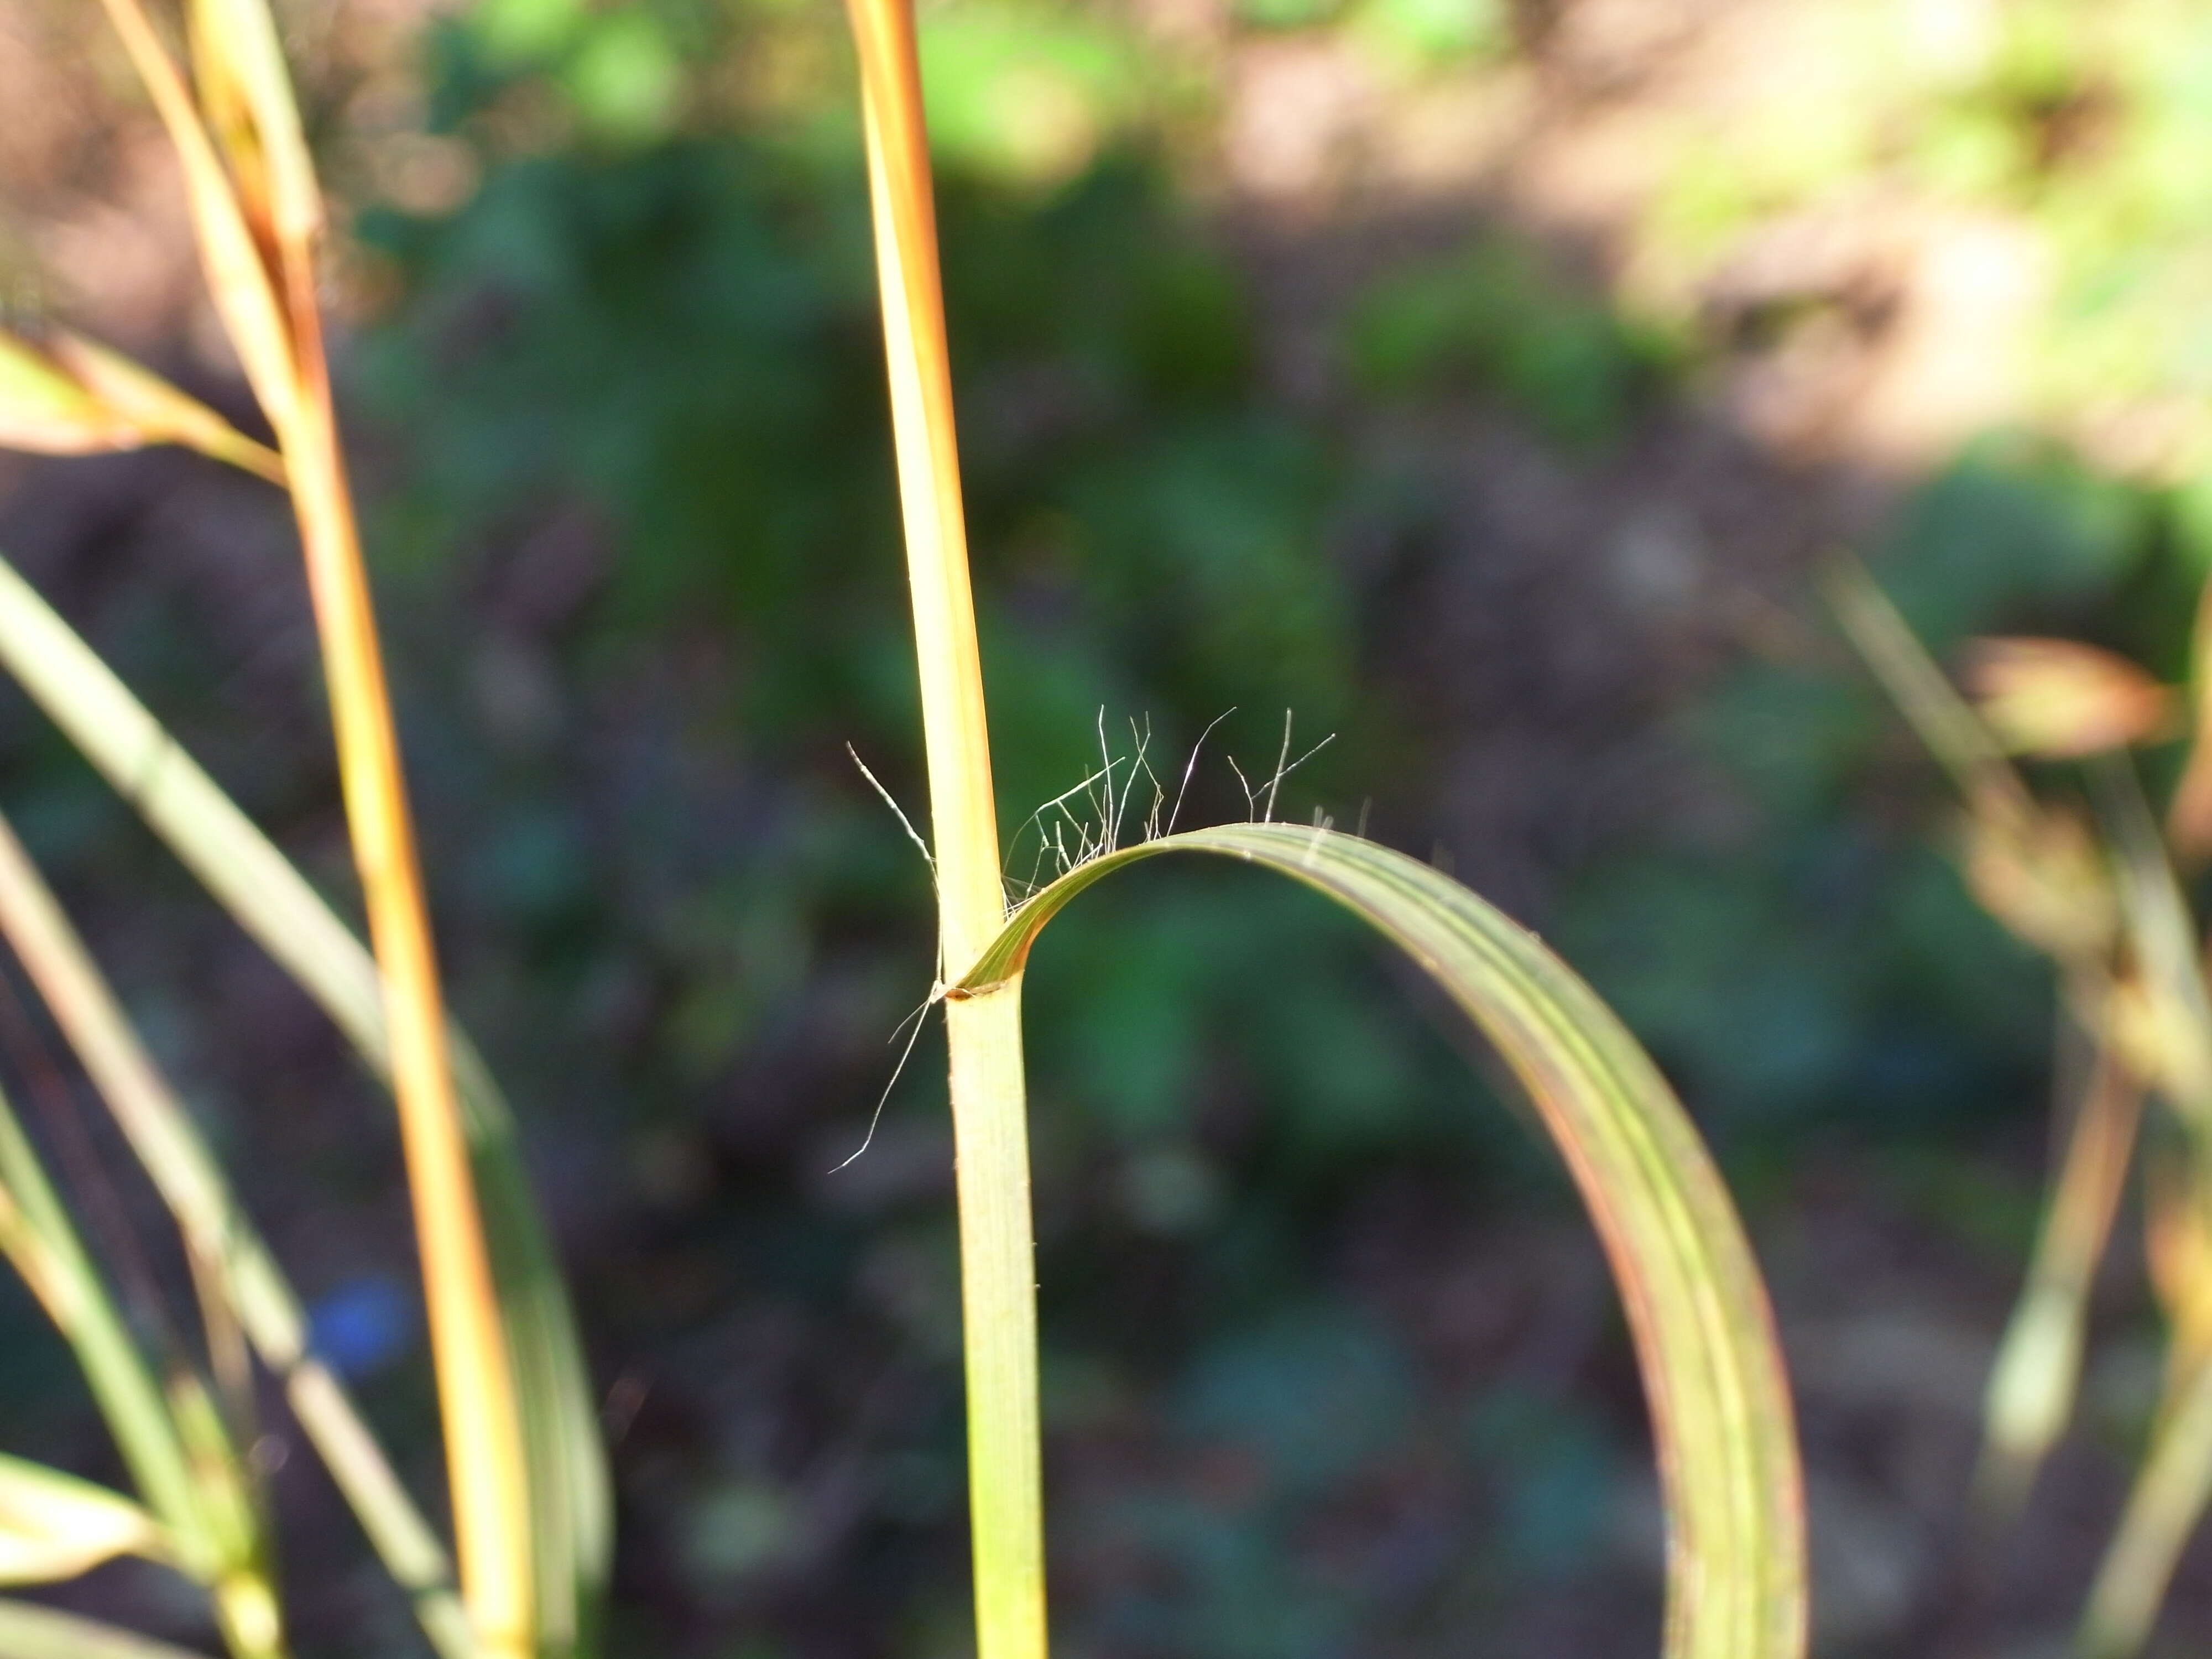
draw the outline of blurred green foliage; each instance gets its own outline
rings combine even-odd
[[[1638,847],[1603,862],[1574,889],[1559,927],[1563,945],[1696,1099],[1749,1124],[1844,1115],[1858,1125],[1923,1129],[1980,1115],[2008,1115],[2039,1095],[2052,999],[2046,969],[1979,911],[1942,851],[1943,824],[1928,813],[1929,775],[1887,704],[1847,656],[1827,669],[1773,663],[1740,668],[1687,714],[1682,750],[1709,793],[1701,831],[1680,846]],[[1917,491],[1896,520],[1876,571],[1921,637],[1946,656],[1977,633],[2031,633],[2095,637],[2178,677],[2184,672],[2193,596],[2212,559],[2190,491],[2130,487],[2091,475],[2064,453],[2024,439],[1990,439]]]
[[[1509,232],[1492,232],[1452,258],[1391,272],[1367,288],[1346,324],[1346,352],[1355,379],[1370,396],[1487,395],[1524,418],[1547,439],[1571,450],[1588,450],[1620,436],[1685,351],[1657,328],[1632,325],[1558,272],[1540,250]]]

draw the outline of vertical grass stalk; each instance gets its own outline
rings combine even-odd
[[[189,201],[214,299],[279,441],[301,536],[331,709],[343,796],[378,966],[435,1367],[463,1592],[482,1649],[495,1659],[522,1659],[532,1650],[536,1591],[525,1440],[477,1198],[449,1064],[441,994],[374,614],[346,477],[315,300],[315,240],[322,210],[272,19],[262,0],[199,0],[192,12],[195,68],[219,119],[220,148],[137,0],[105,0],[184,167]]]
[[[964,974],[1001,928],[1005,911],[983,695],[966,550],[933,198],[911,0],[848,0],[858,55],[896,453],[917,648],[939,917],[940,975],[949,981]],[[1047,1652],[1036,1388],[1035,1275],[1018,989],[1012,986],[988,994],[947,999],[946,1015],[957,1159],[974,1569],[980,1659],[1040,1659]]]
[[[413,1205],[452,1488],[456,1548],[462,1587],[482,1650],[496,1659],[522,1659],[532,1651],[534,1606],[528,1486],[523,1436],[477,1194],[453,1081],[440,981],[374,616],[317,342],[298,431],[284,444],[323,653],[346,807],[383,992],[393,1085]]]

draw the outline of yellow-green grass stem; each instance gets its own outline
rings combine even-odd
[[[924,112],[911,0],[848,0],[858,57],[895,446],[918,660],[939,920],[940,974],[963,974],[1002,925],[1005,911],[982,683],[967,556]],[[960,1000],[945,1010],[957,1162],[975,1591],[980,1659],[1041,1659],[1047,1650],[1036,1370],[1034,1246],[1018,1002],[1010,995]]]

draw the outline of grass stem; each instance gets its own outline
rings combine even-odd
[[[895,444],[917,648],[939,914],[940,973],[947,981],[964,973],[1001,928],[1005,909],[982,684],[966,549],[931,179],[911,0],[848,0],[858,55]],[[1035,1273],[1018,988],[946,1001],[957,1176],[975,1586],[980,1659],[1041,1659],[1047,1650],[1036,1386]]]

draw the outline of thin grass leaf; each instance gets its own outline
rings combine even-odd
[[[2043,1218],[2025,1285],[1999,1347],[1985,1394],[1985,1438],[1976,1483],[1980,1508],[2000,1519],[2016,1512],[2073,1410],[2080,1383],[2089,1291],[2107,1243],[2135,1144],[2142,1103],[2142,1086],[2120,1063],[2101,1030],[2094,1038],[2096,1052]]]
[[[2193,731],[2182,776],[2169,804],[2166,824],[2166,835],[2178,856],[2193,864],[2212,851],[2212,579],[2201,587],[2192,633],[2190,690]]]
[[[2130,940],[2148,990],[2148,1029],[2137,1042],[2154,1061],[2148,1077],[2183,1121],[2199,1137],[2212,1136],[2212,993],[2208,993],[2194,921],[2132,763],[2123,756],[2107,757],[2090,769],[2102,816],[2120,873],[2119,890]]]
[[[382,995],[374,960],[327,903],[12,567],[0,558],[0,661],[241,926],[321,1005],[380,1078],[390,1078]],[[532,1513],[541,1589],[538,1641],[547,1659],[589,1649],[595,1638],[612,1547],[611,1492],[598,1421],[565,1286],[523,1162],[510,1109],[471,1040],[454,1025],[448,1049],[484,1216],[499,1306],[521,1404],[532,1480]]]
[[[1096,859],[1066,874],[1020,908],[951,998],[1014,1005],[1026,957],[1042,927],[1079,892],[1124,865],[1175,852],[1208,853],[1268,867],[1316,889],[1362,917],[1421,965],[1487,1036],[1525,1086],[1579,1187],[1602,1240],[1628,1314],[1650,1401],[1668,1520],[1668,1589],[1664,1651],[1673,1659],[1782,1659],[1803,1653],[1806,1610],[1801,1479],[1787,1388],[1763,1287],[1735,1212],[1696,1133],[1654,1066],[1599,1000],[1532,935],[1436,870],[1370,842],[1318,830],[1251,823],[1184,832]]]
[[[2212,1361],[2212,1213],[2206,1203],[2207,1182],[2201,1150],[2160,1145],[2146,1160],[2144,1190],[2145,1249],[2150,1283],[2167,1322],[2168,1338],[2161,1413],[2180,1398],[2195,1370]]]
[[[1951,775],[1961,794],[1969,799],[1996,799],[2025,810],[2029,803],[2026,787],[1994,737],[1967,701],[1956,691],[1878,583],[1857,560],[1837,555],[1821,570],[1821,588],[1839,625],[1929,750]]]
[[[197,1376],[175,1370],[164,1389],[125,1324],[11,1107],[0,1095],[0,1246],[26,1278],[74,1353],[143,1498],[163,1524],[170,1561],[207,1588],[234,1659],[283,1659],[286,1650],[281,1613],[267,1568],[264,1534],[242,1463],[232,1448],[219,1443],[219,1420]]]
[[[224,161],[242,212],[260,243],[273,246],[273,216],[266,166],[262,160],[250,108],[224,51],[207,36],[217,21],[214,8],[189,3],[183,8],[187,52],[199,112],[216,150]]]
[[[302,246],[321,228],[322,210],[312,160],[274,20],[262,0],[190,0],[187,21],[192,60],[203,105],[230,162],[231,171],[256,220],[278,246]]]
[[[285,475],[283,461],[274,452],[240,434],[217,413],[130,359],[69,331],[55,330],[39,344],[0,328],[0,447],[45,453],[90,454],[172,443],[195,449],[281,484]]]
[[[2151,1633],[2181,1550],[2195,1530],[2212,1495],[2212,1364],[2200,1364],[2187,1378],[2172,1408],[2161,1416],[2124,1508],[2121,1523],[2096,1574],[2077,1641],[2083,1659],[2126,1659],[2140,1651]]]
[[[451,1583],[451,1566],[443,1547],[404,1490],[343,1389],[307,1348],[307,1326],[297,1297],[259,1235],[244,1214],[194,1121],[150,1058],[92,958],[4,817],[0,817],[0,927],[175,1219],[189,1253],[285,1390],[292,1409],[393,1577],[410,1595],[428,1636],[444,1659],[471,1659],[474,1647]]]
[[[210,1589],[219,1626],[235,1659],[283,1659],[286,1650],[281,1608],[275,1595],[267,1516],[258,1483],[232,1436],[211,1394],[196,1371],[173,1369],[167,1391],[171,1414],[199,1490],[202,1522],[222,1563]]]
[[[198,1481],[155,1372],[137,1344],[9,1103],[0,1094],[0,1244],[72,1350],[142,1498],[171,1531],[180,1565],[202,1582],[210,1582],[224,1563],[206,1523]]]
[[[0,447],[41,453],[83,454],[132,447],[141,441],[136,434],[75,377],[48,355],[14,332],[0,328]]]
[[[101,0],[170,140],[183,173],[186,199],[212,300],[256,398],[287,447],[299,413],[299,374],[291,332],[272,277],[225,169],[192,102],[191,93],[139,0]]]
[[[0,1453],[0,1583],[22,1584],[70,1578],[119,1555],[136,1554],[159,1560],[167,1559],[168,1550],[162,1527],[144,1508],[110,1489],[44,1465]]]
[[[141,442],[178,444],[232,465],[280,486],[285,483],[284,465],[276,452],[241,434],[219,414],[137,362],[98,343],[66,330],[56,330],[49,347],[54,359],[114,416],[137,430]]]
[[[94,1619],[24,1601],[0,1597],[0,1659],[204,1659],[194,1652]]]
[[[2081,974],[2094,971],[2114,943],[2118,919],[2110,879],[2094,838],[2070,811],[2039,805],[2007,757],[1997,736],[1949,681],[1870,575],[1856,562],[1838,556],[1823,571],[1823,588],[1841,628],[1933,756],[1950,775],[1967,809],[1962,869],[1977,901],[2015,935]]]

